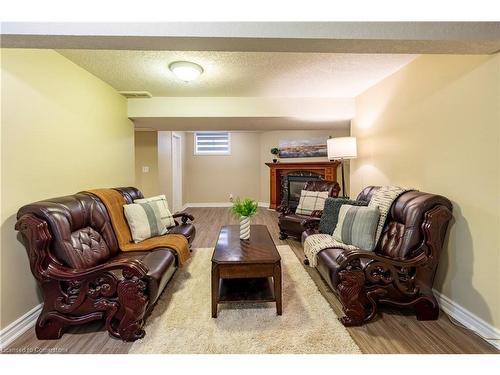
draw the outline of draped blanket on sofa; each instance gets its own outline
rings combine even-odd
[[[113,189],[94,189],[86,192],[96,195],[102,201],[106,208],[110,217],[113,228],[118,241],[119,247],[121,251],[145,251],[163,247],[169,248],[175,251],[177,255],[179,266],[181,266],[187,261],[190,256],[188,241],[185,236],[178,234],[168,234],[147,239],[138,243],[132,242],[132,236],[124,215],[123,205],[126,204],[125,200],[122,194]]]

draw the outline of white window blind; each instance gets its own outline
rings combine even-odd
[[[230,155],[230,132],[196,132],[194,135],[194,155]]]

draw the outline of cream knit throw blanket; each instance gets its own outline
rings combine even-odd
[[[308,236],[304,242],[304,252],[306,257],[309,261],[309,266],[313,267],[317,267],[317,254],[321,251],[328,248],[341,248],[347,250],[356,250],[357,248],[351,245],[347,245],[341,242],[335,240],[332,235],[327,234],[315,234]]]
[[[378,207],[380,214],[375,240],[377,244],[381,234],[390,208],[395,200],[402,194],[413,189],[407,189],[395,186],[381,186],[373,195],[367,207]],[[328,248],[339,248],[347,250],[357,250],[355,246],[342,243],[334,240],[332,236],[327,234],[315,234],[307,237],[304,243],[304,253],[309,262],[310,267],[317,267],[317,254],[321,251]]]

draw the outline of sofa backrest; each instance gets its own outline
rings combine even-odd
[[[312,191],[327,191],[329,197],[337,197],[340,190],[340,187],[338,183],[334,181],[316,180],[312,180],[306,182],[303,190]]]
[[[114,190],[121,192],[124,197],[127,204],[132,204],[135,199],[139,199],[144,198],[142,192],[138,189],[134,187],[120,187],[118,188],[114,188]]]
[[[417,255],[413,253],[419,246],[424,238],[422,224],[425,219],[425,213],[438,205],[443,205],[452,211],[452,204],[448,199],[442,196],[416,191],[409,191],[402,194],[395,200],[390,209],[380,239],[374,252],[397,259],[403,259],[407,257]],[[357,200],[363,200],[370,201],[373,195],[380,187],[376,186],[369,186],[362,191],[358,196]]]
[[[26,214],[33,214],[48,223],[50,233],[52,237],[50,247],[52,254],[61,264],[73,268],[82,269],[92,267],[105,262],[119,252],[118,244],[108,214],[104,205],[96,196],[83,192],[72,195],[45,200],[26,205],[19,209],[17,219]],[[123,194],[127,203],[132,203],[133,199],[143,198],[142,192],[135,188],[115,188]]]

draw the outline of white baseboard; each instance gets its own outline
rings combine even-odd
[[[202,203],[196,202],[189,202],[185,204],[185,207],[231,207],[233,203],[229,202],[204,202],[206,203],[200,202]]]
[[[0,335],[0,350],[4,349],[16,339],[28,330],[34,326],[39,315],[42,309],[43,304],[39,304],[29,311],[1,330]]]
[[[193,202],[189,202],[185,204],[184,203],[183,210],[189,207],[231,207],[233,203],[229,202],[207,202],[203,203]],[[261,207],[267,208],[269,207],[269,203],[267,202],[258,202],[258,206]]]
[[[433,289],[433,291],[440,305],[441,310],[468,329],[474,332],[496,348],[500,350],[500,330],[485,321],[460,305],[453,301],[448,297]]]

